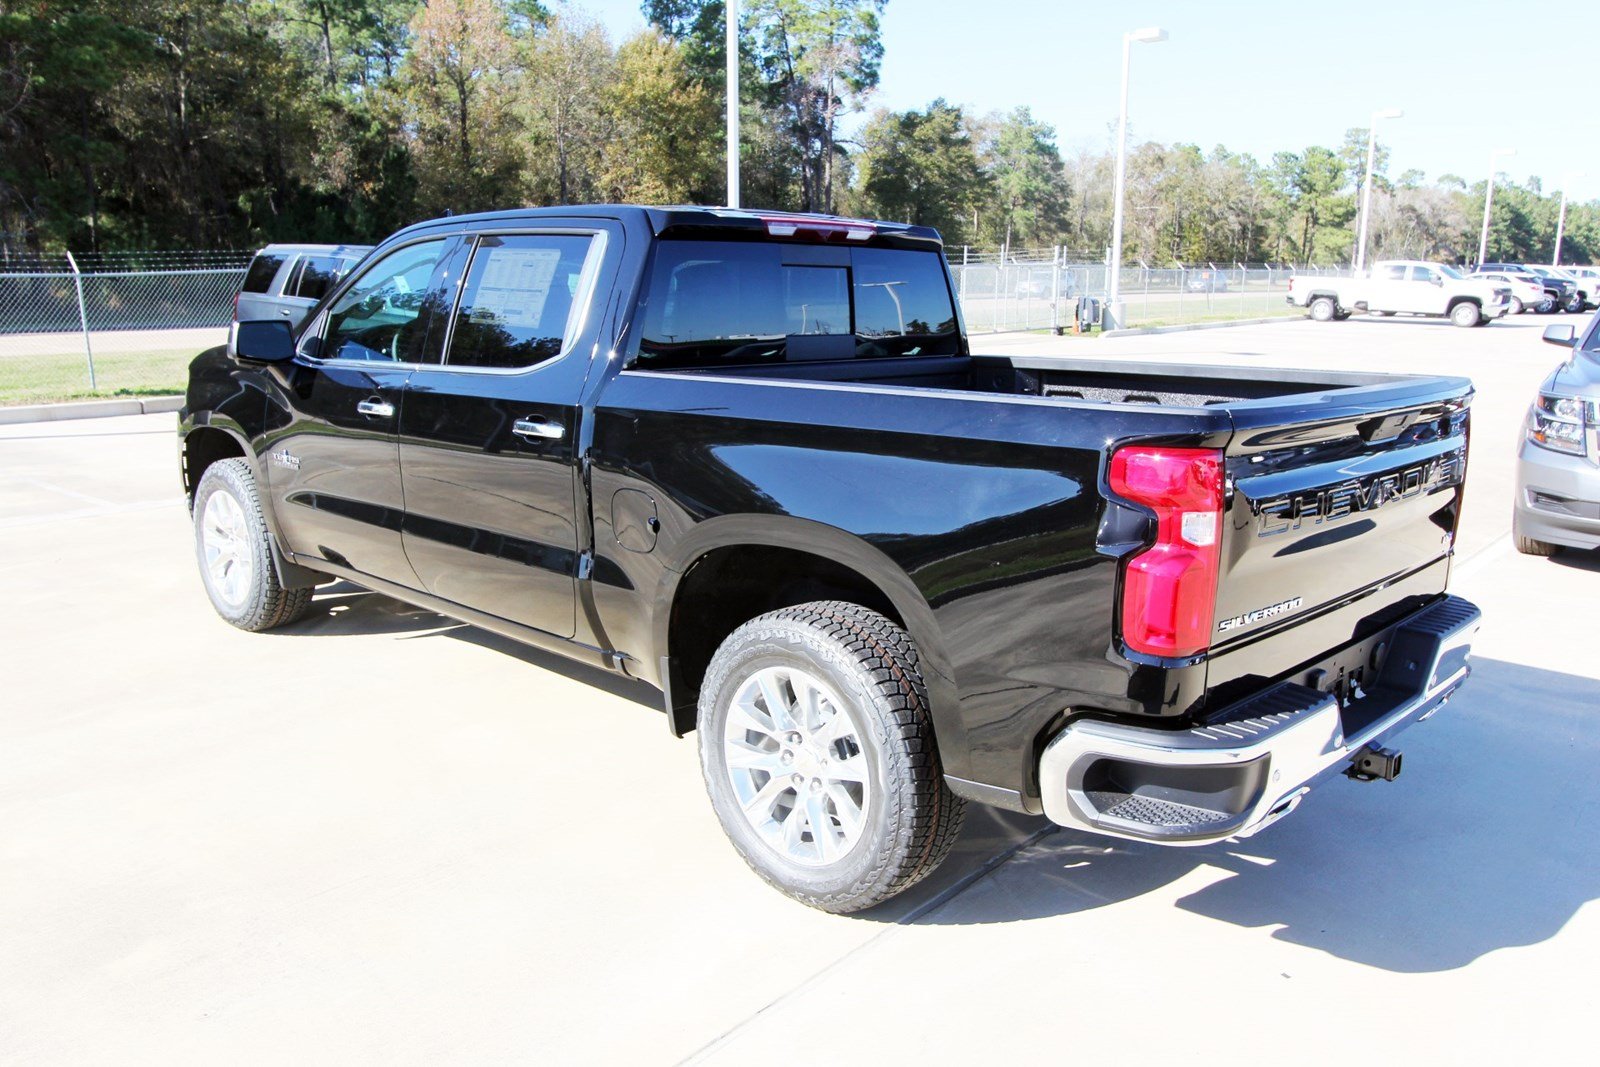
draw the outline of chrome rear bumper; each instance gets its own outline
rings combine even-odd
[[[1334,694],[1294,682],[1282,682],[1215,715],[1206,724],[1178,732],[1083,719],[1069,725],[1048,744],[1040,760],[1041,795],[1046,815],[1060,825],[1106,835],[1173,845],[1195,845],[1251,835],[1293,810],[1316,780],[1438,710],[1469,673],[1470,642],[1482,619],[1478,608],[1462,598],[1447,597],[1395,624],[1384,636],[1385,656],[1371,688],[1342,704]]]

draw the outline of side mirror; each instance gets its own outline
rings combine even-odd
[[[240,321],[237,325],[233,345],[235,355],[242,359],[266,363],[284,362],[292,359],[296,353],[290,324],[281,320]]]
[[[1433,285],[1438,287],[1442,287],[1444,283],[1443,276],[1435,275],[1430,278]]]
[[[1547,343],[1570,348],[1574,347],[1576,342],[1574,326],[1568,324],[1547,326],[1543,332],[1542,339]]]

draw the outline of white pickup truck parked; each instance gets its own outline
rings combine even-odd
[[[1511,303],[1508,287],[1468,277],[1450,266],[1418,261],[1390,260],[1376,262],[1369,276],[1343,277],[1292,276],[1287,300],[1294,305],[1308,308],[1310,317],[1318,321],[1342,320],[1357,310],[1382,315],[1411,315],[1449,318],[1454,325],[1466,328],[1481,325],[1506,314]]]

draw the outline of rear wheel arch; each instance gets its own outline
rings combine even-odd
[[[673,731],[680,735],[693,728],[696,702],[706,667],[723,640],[743,623],[768,612],[821,599],[843,600],[877,611],[908,632],[921,655],[934,724],[947,772],[960,777],[965,764],[965,733],[961,726],[952,669],[932,609],[907,574],[878,549],[846,531],[807,520],[761,516],[732,516],[705,521],[677,550],[657,594],[654,612],[655,648],[674,711]],[[732,571],[760,575],[748,588],[726,588],[720,583]]]

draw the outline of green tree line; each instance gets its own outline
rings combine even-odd
[[[371,241],[421,217],[522,205],[609,201],[725,203],[722,129],[725,5],[719,0],[643,0],[648,30],[618,43],[576,7],[520,0],[0,0],[0,252],[245,246],[272,240]],[[1056,131],[1025,108],[982,115],[941,99],[905,112],[870,108],[884,56],[879,24],[886,0],[746,0],[741,5],[741,199],[747,206],[849,213],[938,226],[950,244],[1016,248],[1062,245],[1098,258],[1110,240],[1111,145],[1062,151]],[[1367,131],[1352,128],[1341,145],[1275,153],[1267,162],[1218,147],[1138,141],[1130,145],[1124,255],[1154,264],[1206,261],[1348,262],[1352,254]],[[1485,183],[1410,172],[1392,178],[1380,149],[1368,254],[1464,261],[1475,256]],[[1502,182],[1495,193],[1492,258],[1550,260],[1559,201],[1537,185]],[[1568,205],[1563,261],[1600,259],[1600,202]]]

